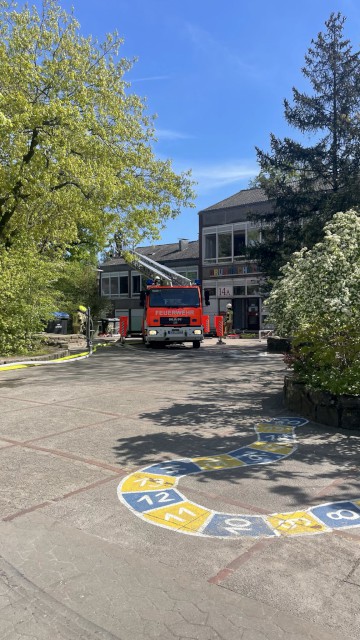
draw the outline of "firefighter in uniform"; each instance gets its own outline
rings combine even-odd
[[[231,303],[228,303],[226,307],[225,323],[224,328],[224,334],[225,338],[229,333],[232,333],[233,327],[233,311]]]
[[[80,304],[76,312],[73,317],[73,330],[75,334],[85,334],[86,330],[86,329],[87,308]]]

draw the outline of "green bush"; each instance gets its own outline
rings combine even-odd
[[[38,339],[34,334],[42,331],[47,321],[58,308],[59,300],[59,294],[55,286],[61,264],[40,255],[36,246],[27,246],[20,244],[7,249],[0,247],[0,354],[3,356],[15,354],[25,354],[31,352],[38,347]]]
[[[292,352],[286,356],[286,361],[293,370],[297,378],[312,388],[327,391],[337,395],[341,394],[360,395],[360,214],[356,211],[352,210],[345,213],[337,213],[325,227],[325,234],[323,242],[316,244],[312,250],[304,249],[293,255],[292,260],[283,269],[283,277],[278,280],[273,289],[267,302],[270,313],[270,321],[274,322],[278,334],[292,337]]]
[[[330,392],[336,395],[346,394],[351,395],[360,395],[360,337],[358,328],[350,323],[340,331],[334,331],[331,326],[319,326],[315,325],[305,333],[298,332],[293,342],[291,353],[286,356],[285,360],[293,369],[297,379],[311,388]]]

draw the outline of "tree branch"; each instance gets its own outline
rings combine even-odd
[[[51,193],[52,192],[57,191],[66,187],[67,186],[75,186],[82,194],[85,198],[85,199],[89,200],[91,196],[91,194],[90,193],[86,193],[78,183],[74,181],[69,180],[62,183],[60,183],[50,188]]]
[[[39,130],[36,126],[33,130],[29,149],[27,153],[23,157],[23,162],[28,165],[33,156],[38,143],[38,140]]]

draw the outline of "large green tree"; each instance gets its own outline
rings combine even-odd
[[[285,264],[292,252],[303,246],[311,247],[321,237],[323,227],[336,211],[346,210],[360,203],[360,52],[353,50],[349,41],[343,35],[345,18],[339,13],[333,13],[325,24],[326,30],[313,41],[305,57],[305,65],[302,71],[311,88],[309,94],[293,88],[293,102],[284,101],[284,113],[286,122],[300,133],[297,140],[287,137],[281,140],[271,133],[269,151],[257,150],[260,173],[255,185],[263,187],[274,206],[274,211],[263,221],[263,243],[255,249],[255,255],[270,276],[277,276],[281,265]],[[311,141],[311,145],[301,144],[302,133]]]
[[[170,161],[159,160],[154,154],[153,143],[155,136],[154,119],[146,114],[145,101],[132,92],[124,77],[133,62],[118,56],[122,40],[116,33],[108,35],[103,43],[80,34],[78,23],[72,14],[67,14],[55,0],[43,0],[41,11],[27,5],[20,11],[11,0],[0,0],[0,244],[9,247],[15,239],[24,236],[34,239],[41,251],[89,246],[93,253],[104,246],[110,233],[117,231],[128,241],[138,242],[143,237],[158,238],[159,228],[170,218],[176,216],[182,206],[190,205],[193,196],[189,174],[175,175]]]
[[[43,328],[44,323],[59,306],[70,311],[81,302],[90,305],[94,312],[102,303],[96,293],[96,256],[114,237],[128,244],[137,243],[144,238],[156,239],[167,220],[177,215],[182,206],[192,205],[192,183],[189,173],[175,174],[170,161],[157,159],[154,149],[155,135],[154,118],[146,113],[146,101],[133,93],[125,77],[134,62],[120,56],[122,41],[117,33],[107,35],[103,43],[81,35],[79,25],[72,13],[66,13],[56,0],[43,0],[41,8],[25,6],[20,10],[12,0],[0,0],[0,272],[0,354],[27,352],[32,346],[32,335]]]

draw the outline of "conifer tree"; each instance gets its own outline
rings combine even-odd
[[[280,267],[286,262],[292,252],[304,246],[311,247],[321,238],[324,224],[338,211],[345,211],[360,204],[360,51],[354,51],[350,42],[343,35],[345,19],[340,13],[333,13],[325,24],[326,28],[312,43],[306,55],[302,73],[309,82],[312,90],[309,94],[292,88],[293,98],[291,103],[284,99],[284,115],[288,124],[312,140],[312,145],[306,146],[297,140],[289,138],[279,139],[272,133],[270,137],[270,151],[257,150],[260,172],[255,185],[263,187],[274,205],[274,212],[263,221],[263,243],[255,248],[255,256],[270,277],[276,276]]]

